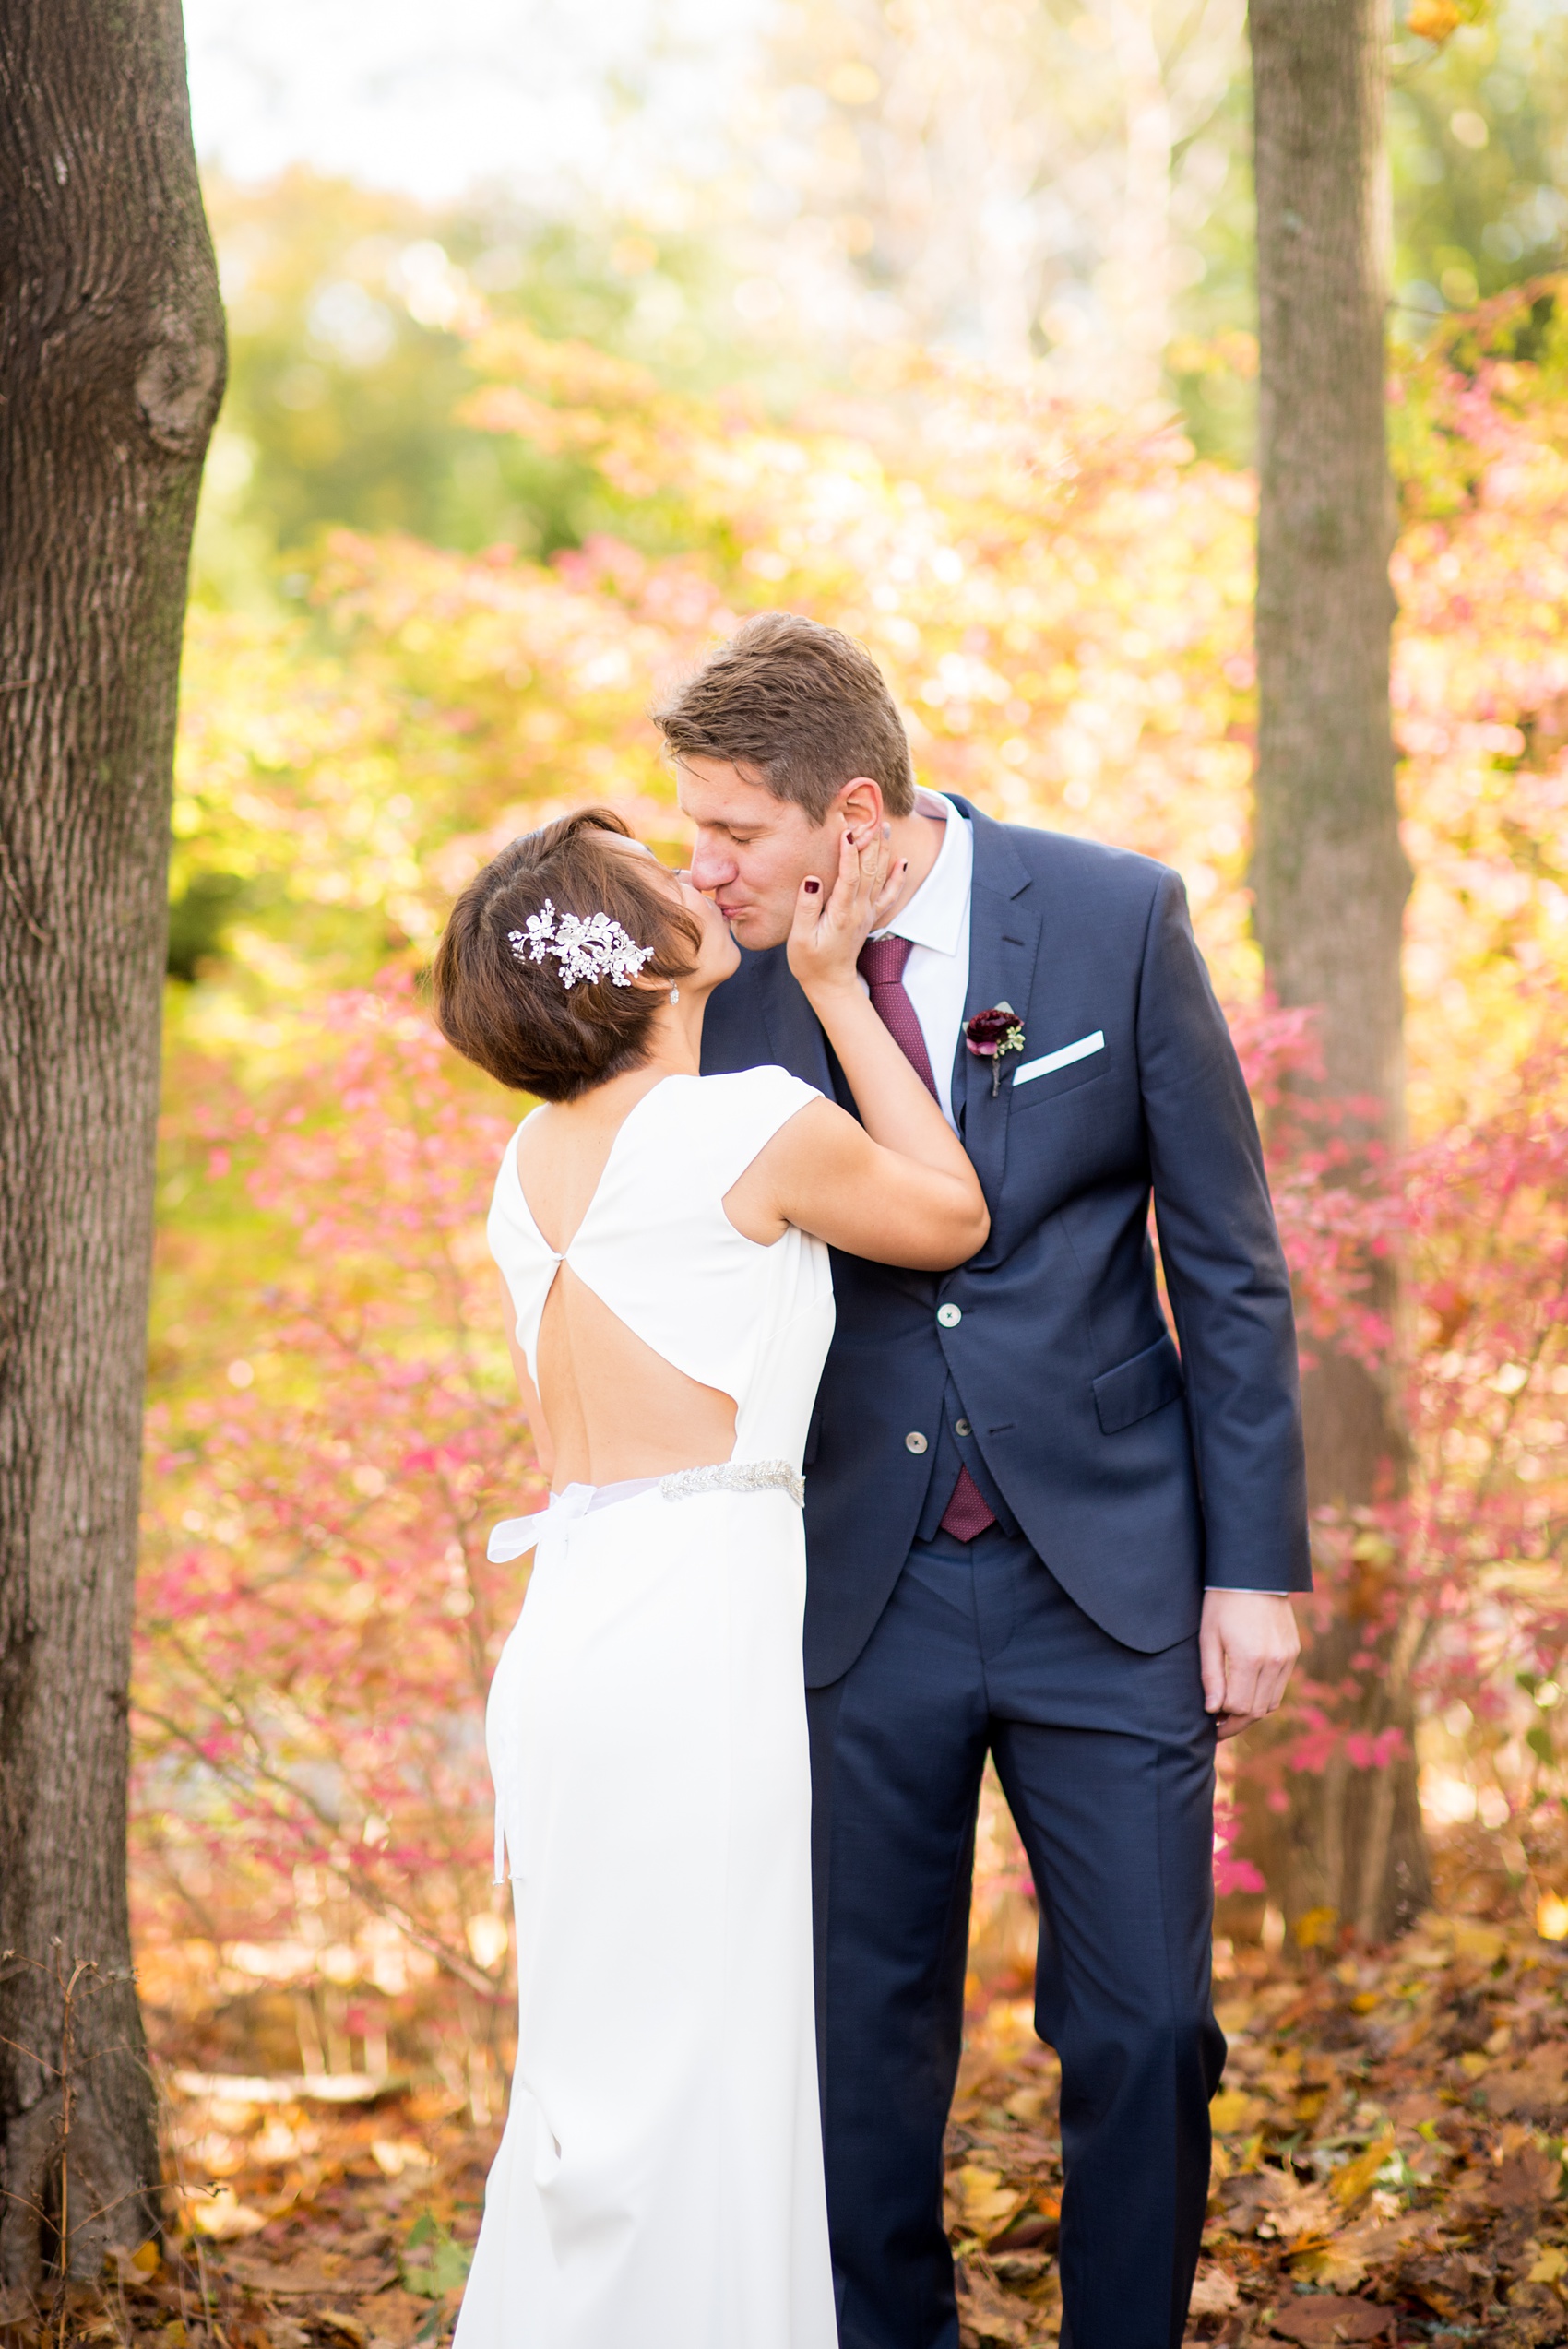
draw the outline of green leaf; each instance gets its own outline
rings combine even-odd
[[[470,2249],[448,2237],[437,2246],[430,2270],[432,2296],[439,2296],[465,2283],[470,2268],[472,2255]]]

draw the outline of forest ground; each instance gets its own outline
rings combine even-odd
[[[1215,2116],[1215,2173],[1188,2342],[1428,2344],[1515,2349],[1568,2342],[1568,2213],[1562,2131],[1568,2118],[1568,1944],[1543,1940],[1523,1915],[1529,1890],[1503,1878],[1491,1839],[1474,1829],[1452,1835],[1440,1857],[1440,1909],[1385,1952],[1218,1945],[1217,2007],[1231,2049]],[[155,2016],[177,2225],[165,2249],[117,2255],[103,2284],[37,2308],[13,2299],[0,2310],[6,2349],[93,2342],[195,2349],[404,2349],[449,2338],[499,2124],[478,2130],[450,2090],[418,2081],[358,2105],[270,2095],[241,2073],[214,2017]],[[1055,2250],[1061,2189],[1055,2059],[1033,2039],[1024,1978],[1004,1970],[973,1981],[968,2039],[949,2135],[948,2212],[959,2261],[965,2347],[1054,2343],[1061,2322]]]

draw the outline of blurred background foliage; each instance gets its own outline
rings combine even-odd
[[[294,168],[261,186],[207,177],[231,326],[231,388],[207,476],[196,589],[206,602],[254,610],[303,587],[297,561],[330,525],[399,531],[468,552],[502,540],[541,557],[608,527],[637,542],[670,531],[578,462],[480,432],[462,421],[466,333],[481,312],[639,362],[672,390],[742,383],[779,413],[823,386],[847,386],[864,350],[890,338],[951,347],[1001,364],[1032,358],[1066,391],[1110,400],[1174,397],[1199,453],[1249,462],[1255,367],[1247,63],[1239,6],[1086,9],[1028,0],[962,11],[946,0],[887,8],[866,5],[788,10],[763,57],[735,137],[752,142],[743,204],[672,206],[662,189],[619,216],[586,202],[564,213],[498,189],[438,205]],[[1396,340],[1419,345],[1447,314],[1559,264],[1568,235],[1568,14],[1553,0],[1508,0],[1468,23],[1444,0],[1413,0],[1416,22],[1455,23],[1441,43],[1399,29],[1389,126],[1395,231]]]
[[[800,0],[762,23],[705,178],[669,138],[644,173],[447,195],[344,178],[305,160],[259,182],[207,172],[231,325],[232,383],[203,488],[178,760],[140,1703],[137,1893],[148,1998],[202,2021],[211,2060],[238,2061],[259,1999],[281,2040],[374,2069],[413,2017],[477,2116],[496,2096],[506,1955],[485,1871],[479,1692],[517,1591],[483,1561],[483,1530],[527,1478],[479,1228],[495,1146],[516,1108],[433,1045],[414,994],[452,895],[501,840],[574,801],[608,799],[669,855],[681,835],[646,709],[659,685],[748,611],[781,603],[849,628],[887,668],[925,777],[1001,815],[1101,836],[1176,863],[1260,1095],[1301,1036],[1268,1029],[1246,893],[1252,758],[1253,286],[1241,0]],[[1381,1203],[1417,1256],[1412,1419],[1423,1432],[1418,1526],[1396,1528],[1432,1605],[1421,1750],[1431,1820],[1506,1831],[1511,1898],[1568,1902],[1568,1793],[1543,1694],[1568,1631],[1568,1366],[1538,1270],[1567,1265],[1559,1032],[1568,994],[1568,341],[1560,267],[1568,210],[1568,6],[1408,0],[1395,30],[1393,430],[1402,503],[1395,710],[1414,890],[1408,928],[1411,1123],[1427,1160],[1417,1204]],[[1338,1245],[1312,1155],[1275,1166],[1303,1295],[1330,1311]],[[1328,1698],[1313,1763],[1336,1749]]]

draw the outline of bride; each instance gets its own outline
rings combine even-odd
[[[518,1934],[519,2032],[512,2098],[457,2334],[457,2349],[835,2349],[837,2331],[826,2217],[814,2039],[808,1761],[801,1650],[804,1576],[802,1451],[834,1319],[828,1245],[885,1263],[945,1270],[984,1243],[989,1214],[967,1157],[858,981],[855,956],[897,890],[883,837],[843,835],[837,872],[802,883],[788,956],[852,1087],[861,1123],[778,1066],[704,1078],[697,1073],[704,1005],[740,960],[719,912],[601,810],[584,811],[513,842],[457,903],[434,966],[438,1018],[449,1040],[504,1084],[540,1097],[504,1154],[489,1225],[519,1383],[552,1490],[545,1513],[496,1528],[493,1559],[538,1548],[526,1605],[493,1676],[486,1736]]]

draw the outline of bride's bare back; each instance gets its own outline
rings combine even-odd
[[[727,1460],[733,1448],[737,1408],[733,1397],[689,1378],[633,1332],[564,1261],[547,1296],[539,1328],[536,1434],[555,1489],[575,1482],[603,1484]],[[634,1089],[616,1086],[613,1098],[535,1116],[518,1135],[517,1170],[529,1211],[549,1247],[564,1256],[593,1202],[623,1121],[658,1079],[652,1075]],[[513,1335],[513,1359],[526,1396],[533,1396],[526,1362]],[[621,1113],[612,1121],[601,1113],[606,1107]]]
[[[541,1320],[538,1351],[540,1400],[554,1456],[552,1480],[558,1489],[573,1482],[611,1483],[729,1459],[733,1447],[737,1406],[731,1397],[686,1377],[639,1338],[564,1263],[559,1269]]]

